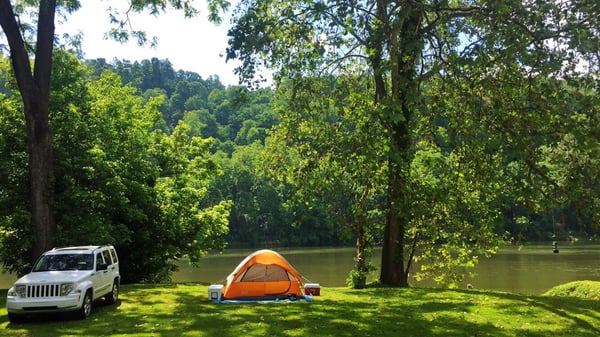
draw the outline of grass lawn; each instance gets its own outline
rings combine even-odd
[[[78,320],[62,316],[35,318],[16,324],[8,322],[5,309],[0,314],[0,336],[42,337],[91,336],[213,336],[220,337],[261,336],[391,336],[483,336],[600,337],[600,301],[577,298],[534,296],[523,296],[506,293],[476,290],[461,290],[372,288],[360,290],[341,288],[321,288],[321,295],[312,302],[241,304],[215,304],[207,300],[208,285],[191,284],[142,285],[122,285],[119,303],[115,305],[96,304],[91,317],[86,320]],[[0,292],[0,301],[5,302],[6,290]]]

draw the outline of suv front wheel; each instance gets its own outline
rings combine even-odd
[[[90,316],[92,308],[92,301],[93,303],[91,290],[89,290],[85,293],[84,298],[81,307],[78,311],[78,317],[81,319],[85,319]]]
[[[10,313],[8,313],[8,320],[12,323],[19,323],[23,321],[23,316],[21,315]]]

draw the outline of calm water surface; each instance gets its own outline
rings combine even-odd
[[[475,270],[477,277],[466,279],[461,286],[465,287],[468,282],[476,288],[495,290],[526,294],[540,294],[557,285],[576,280],[587,280],[600,281],[600,245],[559,245],[560,252],[556,254],[552,253],[552,246],[550,244],[542,246],[506,247],[501,249],[499,253],[488,259],[482,259]],[[350,248],[328,248],[326,249],[307,249],[277,250],[305,277],[305,282],[318,283],[323,287],[334,286],[345,286],[346,277],[353,266],[354,249]],[[198,267],[185,266],[173,276],[175,282],[185,282],[224,283],[226,277],[246,255],[253,251],[232,251],[219,255],[212,255],[204,258]],[[372,261],[374,265],[379,266],[380,250],[375,250]],[[436,285],[427,281],[419,283],[411,282],[414,286],[432,287]],[[376,279],[378,275],[374,274],[372,279]]]
[[[577,280],[587,280],[600,281],[600,245],[559,245],[560,253],[552,254],[552,246],[549,244],[542,246],[506,247],[490,259],[481,259],[476,271],[477,277],[465,280],[463,287],[469,282],[476,288],[527,294],[541,294],[556,285]],[[325,248],[319,249],[311,248],[309,249],[278,249],[277,251],[284,256],[305,279],[304,283],[318,283],[323,287],[333,287],[344,286],[348,273],[353,267],[354,248]],[[173,275],[173,282],[224,283],[226,277],[252,250],[228,250],[221,254],[215,254],[204,257],[196,268],[180,262],[180,270]],[[7,289],[16,278],[14,275],[0,274],[0,288]],[[372,263],[378,267],[380,258],[380,250],[375,250]],[[428,282],[416,283],[412,282],[416,286],[433,287],[434,283]],[[374,274],[372,279],[376,279],[378,274]]]

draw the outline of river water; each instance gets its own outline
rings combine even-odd
[[[509,247],[502,248],[499,253],[488,259],[483,258],[475,269],[476,277],[466,279],[460,286],[465,288],[469,284],[476,288],[502,291],[525,294],[540,294],[557,285],[577,280],[587,280],[600,281],[600,245],[559,245],[559,253],[553,253],[552,244],[531,246]],[[353,267],[353,258],[354,250],[350,248],[330,248],[312,249],[288,249],[277,250],[305,277],[305,282],[318,283],[323,287],[335,287],[344,286],[349,272]],[[207,256],[197,267],[184,266],[174,276],[174,282],[185,282],[224,283],[226,277],[250,251],[227,251],[223,254]],[[381,250],[374,250],[372,262],[375,266],[379,266]],[[435,287],[434,283],[425,281],[420,283],[412,281],[412,286]],[[370,280],[376,279],[378,275],[376,271]]]
[[[573,245],[567,244],[559,245],[559,253],[553,253],[551,244],[543,245],[502,248],[499,253],[488,259],[481,259],[475,270],[477,277],[466,279],[460,286],[465,288],[468,283],[479,289],[495,290],[532,295],[540,294],[557,285],[576,280],[585,280],[600,281],[600,245]],[[305,249],[277,249],[304,278],[304,283],[318,283],[323,287],[338,287],[345,286],[345,281],[353,265],[354,248],[309,248]],[[221,254],[212,254],[204,257],[195,268],[184,262],[179,263],[181,269],[173,275],[173,282],[224,283],[227,276],[252,250],[227,250]],[[14,275],[0,274],[0,289],[8,288],[16,278]],[[374,250],[372,262],[375,266],[379,266],[381,250]],[[432,282],[410,283],[415,286],[430,287],[436,286]],[[377,279],[377,271],[370,279]]]

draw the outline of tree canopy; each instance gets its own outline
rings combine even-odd
[[[190,135],[188,125],[181,121],[170,135],[156,129],[162,119],[158,109],[165,97],[154,97],[146,101],[133,86],[123,84],[115,73],[105,72],[97,80],[91,80],[88,69],[71,54],[60,51],[55,55],[55,65],[50,102],[50,124],[55,133],[54,145],[56,181],[55,186],[56,213],[59,230],[53,242],[57,246],[113,242],[123,256],[123,278],[124,282],[139,281],[155,281],[168,279],[174,260],[185,257],[193,262],[212,249],[223,249],[231,202],[222,199],[214,202],[204,202],[209,184],[221,172],[210,156],[211,141]],[[24,126],[20,115],[20,103],[17,95],[5,95],[2,100],[3,142],[0,156],[15,159],[7,162],[6,169],[13,171],[10,175],[18,185],[6,180],[0,188],[3,192],[2,205],[3,210],[1,255],[4,265],[14,270],[27,263],[23,258],[27,254],[14,254],[31,250],[31,231],[24,190],[25,168],[26,149],[22,133]]]
[[[599,8],[581,2],[410,1],[292,1],[285,4],[270,0],[240,1],[234,14],[227,57],[243,61],[237,72],[252,79],[263,66],[273,71],[278,88],[287,92],[295,99],[314,100],[338,85],[326,77],[362,76],[371,80],[364,92],[373,99],[367,113],[384,136],[383,157],[370,155],[374,166],[385,167],[386,212],[380,280],[383,284],[407,286],[411,263],[423,257],[429,260],[420,271],[425,272],[430,268],[445,270],[449,266],[471,266],[480,255],[492,253],[500,237],[494,234],[495,224],[508,205],[502,203],[509,185],[499,183],[493,176],[505,171],[505,164],[514,170],[506,173],[512,180],[524,174],[529,180],[523,191],[511,190],[526,199],[536,199],[534,193],[556,184],[538,164],[542,146],[554,142],[550,137],[533,138],[528,118],[544,124],[551,104],[556,107],[560,85],[570,87],[575,94],[582,87],[569,84],[573,79],[590,80],[598,68],[597,49],[588,42],[598,40],[597,19],[591,17]],[[284,108],[292,112],[319,114],[326,119],[331,105],[299,105],[291,99]],[[322,79],[327,85],[318,92],[306,86],[306,78]],[[307,135],[284,131],[291,142],[303,143]],[[316,141],[308,154],[325,154]],[[376,134],[365,144],[377,147],[380,143]],[[572,104],[563,113],[572,116],[579,111]],[[346,106],[352,106],[351,95],[344,100]],[[351,116],[360,120],[360,109]],[[305,131],[311,133],[319,129],[311,127]],[[587,40],[581,43],[581,31]]]
[[[55,19],[57,11],[67,13],[78,10],[81,4],[78,0],[70,1],[43,0],[36,2],[27,2],[4,0],[0,2],[0,24],[7,40],[11,64],[16,82],[16,89],[20,94],[23,104],[27,137],[29,201],[26,206],[30,214],[32,243],[29,256],[31,262],[52,246],[57,230],[55,215],[54,184],[55,179],[52,134],[49,120],[50,88],[55,37]],[[148,42],[145,33],[130,29],[128,14],[132,12],[142,13],[147,11],[154,16],[169,7],[183,11],[186,17],[191,17],[197,13],[190,0],[163,0],[159,1],[129,1],[129,7],[123,12],[111,10],[110,21],[113,26],[109,35],[119,41],[125,41],[134,36],[142,44]],[[221,0],[209,0],[209,18],[218,22],[217,12],[228,7],[228,2]],[[21,14],[33,18],[31,23],[21,18]]]
[[[195,261],[208,250],[235,247],[356,245],[356,269],[349,275],[352,286],[364,286],[372,267],[369,262],[370,247],[382,246],[381,283],[406,286],[410,277],[432,278],[445,285],[455,285],[480,258],[493,253],[502,241],[563,240],[598,235],[599,193],[597,166],[598,148],[598,55],[597,6],[582,2],[519,3],[419,1],[415,2],[297,1],[283,4],[264,0],[240,3],[234,14],[228,58],[241,58],[240,75],[250,78],[268,66],[275,76],[275,88],[224,87],[216,76],[205,79],[194,73],[175,69],[168,60],[87,60],[85,65],[65,51],[53,48],[51,62],[37,66],[37,56],[30,76],[11,44],[11,59],[2,59],[0,170],[7,179],[0,184],[2,262],[15,270],[45,244],[78,244],[83,236],[114,243],[127,255],[125,281],[167,280],[174,259],[185,258]],[[192,14],[191,2],[140,2],[131,8],[158,13],[170,4]],[[117,29],[115,37],[145,39],[144,34]],[[2,11],[3,30],[11,30],[11,16]],[[76,10],[78,2],[59,3],[57,8]],[[33,95],[36,90],[47,90],[47,109],[43,95]],[[27,33],[21,35],[23,45],[32,45]],[[14,14],[30,7],[14,7]],[[115,23],[126,21],[115,13]]]

